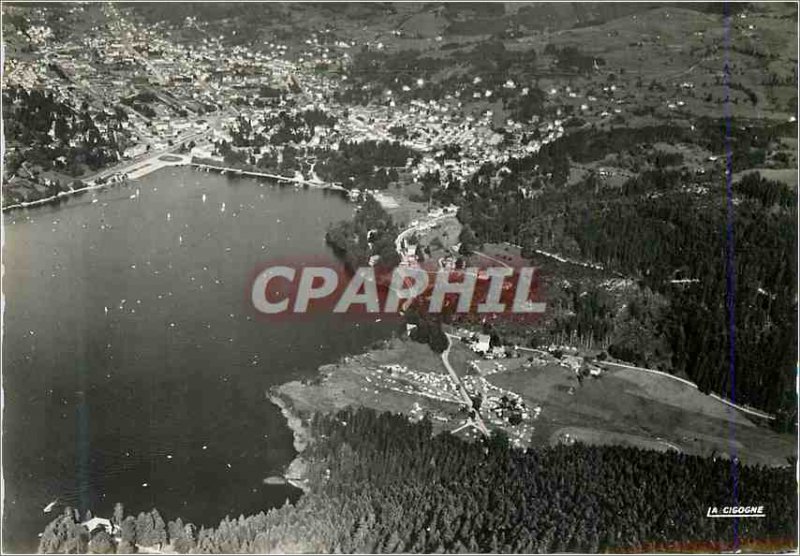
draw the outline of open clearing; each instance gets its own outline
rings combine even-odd
[[[580,385],[573,372],[556,365],[546,365],[494,374],[486,378],[493,384],[520,394],[529,405],[542,407],[531,441],[532,445],[544,446],[558,440],[564,432],[571,432],[572,437],[591,444],[628,444],[653,449],[665,449],[672,445],[687,453],[701,455],[737,456],[747,464],[784,465],[794,452],[794,439],[788,435],[780,435],[750,422],[743,414],[696,390],[666,377],[624,369],[607,371],[599,378],[587,378]]]
[[[565,442],[566,440],[595,445],[616,445],[648,449],[660,451],[675,450],[672,444],[662,440],[648,438],[629,434],[604,431],[583,427],[565,427],[556,431],[551,437],[551,444],[557,444]]]
[[[276,392],[284,398],[289,398],[294,409],[305,415],[315,412],[334,412],[349,406],[360,406],[409,415],[413,418],[421,418],[426,412],[431,418],[436,430],[450,430],[464,420],[465,415],[459,411],[462,405],[438,356],[427,345],[395,338],[382,347],[357,356],[347,357],[338,363],[320,367],[320,378],[307,382],[293,381],[280,386]],[[409,370],[403,372],[398,367]]]
[[[791,435],[780,435],[753,423],[743,414],[687,385],[663,376],[626,369],[605,370],[599,378],[588,377],[580,384],[574,372],[556,364],[530,364],[527,357],[480,361],[483,373],[475,372],[470,363],[479,359],[462,342],[453,342],[449,360],[460,377],[481,374],[492,385],[520,395],[529,408],[541,407],[534,420],[526,421],[527,432],[521,444],[539,447],[574,441],[600,445],[616,444],[659,450],[677,450],[694,455],[729,457],[736,456],[747,464],[784,465],[796,449]],[[360,406],[409,415],[413,420],[430,415],[436,431],[454,430],[466,422],[462,401],[437,355],[426,345],[407,340],[395,339],[376,349],[321,368],[319,379],[302,382],[296,381],[281,385],[277,393],[290,400],[294,409],[306,416],[315,411],[332,412],[350,406]],[[468,428],[459,433],[470,439],[473,432]]]

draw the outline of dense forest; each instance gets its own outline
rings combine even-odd
[[[671,301],[671,311],[665,315],[664,332],[673,345],[673,368],[684,372],[704,390],[730,395],[727,289],[729,264],[726,260],[725,218],[721,207],[698,206],[689,196],[671,195],[629,203],[607,204],[569,214],[569,230],[585,254],[593,260],[640,275],[644,283],[666,295]],[[794,262],[795,238],[785,233],[796,223],[796,211],[770,212],[745,200],[736,208],[734,261],[731,269],[735,283],[736,353],[736,400],[773,411],[792,407],[795,401],[783,397],[792,392],[793,340],[796,336],[795,319],[796,312]],[[688,284],[674,285],[672,279],[697,280]]]
[[[251,516],[224,520],[215,528],[197,528],[178,519],[166,524],[156,510],[127,518],[119,505],[113,521],[122,528],[118,540],[105,533],[88,534],[70,509],[46,527],[39,549],[47,553],[90,550],[116,552],[144,546],[167,547],[182,553],[353,552],[576,552],[681,550],[691,546],[706,551],[730,550],[739,546],[792,547],[797,542],[794,468],[769,468],[734,465],[731,461],[613,446],[598,447],[579,444],[527,451],[512,448],[502,433],[472,444],[445,432],[434,437],[429,419],[411,423],[404,416],[363,409],[343,411],[335,415],[315,415],[309,422],[315,442],[303,454],[310,460],[310,490],[298,502]],[[732,521],[706,518],[708,507],[727,505],[765,505],[767,518]]]
[[[364,195],[363,202],[353,219],[342,221],[330,227],[326,234],[326,241],[351,271],[361,266],[369,264],[372,256],[378,257],[371,262],[383,270],[393,269],[399,262],[399,256],[395,248],[394,242],[398,232],[396,224],[375,198],[370,195]]]
[[[340,141],[336,150],[328,149],[317,149],[315,155],[318,162],[314,170],[324,181],[338,183],[347,188],[372,189],[386,189],[391,182],[397,182],[399,175],[397,171],[405,168],[409,160],[416,160],[421,156],[416,151],[396,141],[381,141],[368,140],[354,142]]]
[[[17,172],[23,163],[45,170],[50,170],[78,177],[88,169],[95,170],[118,160],[126,144],[122,123],[128,117],[121,108],[106,112],[91,111],[87,103],[75,107],[68,101],[59,100],[51,93],[14,87],[3,88],[3,122],[6,136],[15,138],[9,147],[18,147],[19,150],[8,149],[5,158],[6,172],[10,175]]]
[[[399,171],[403,171],[410,160],[416,161],[421,157],[419,153],[397,141],[389,140],[339,141],[334,149],[316,147],[317,135],[330,133],[337,121],[336,117],[322,110],[312,109],[291,113],[284,110],[274,113],[267,111],[253,119],[238,115],[228,127],[232,141],[219,140],[215,145],[215,150],[227,163],[237,167],[290,175],[299,170],[312,178],[317,177],[326,182],[339,184],[348,189],[384,189],[399,180]]]
[[[796,227],[796,192],[781,182],[767,180],[755,172],[745,174],[733,185],[732,244],[727,238],[728,214],[724,168],[701,174],[674,165],[682,159],[652,154],[654,141],[691,141],[715,152],[720,148],[718,123],[703,120],[691,139],[688,128],[666,126],[598,132],[587,129],[572,133],[544,147],[538,154],[509,162],[507,173],[488,163],[468,183],[435,192],[439,202],[460,204],[459,218],[479,243],[507,242],[521,246],[523,256],[534,257],[538,248],[601,264],[607,272],[632,278],[645,290],[655,292],[668,301],[669,309],[640,313],[657,344],[669,346],[671,360],[666,369],[689,377],[703,389],[777,414],[777,427],[792,430],[797,415],[794,382],[796,322]],[[607,187],[595,173],[567,187],[570,161],[587,162],[626,151],[647,163],[619,187]],[[786,125],[753,127],[744,126],[733,134],[734,170],[762,161],[770,145],[788,131]],[[597,332],[600,344],[612,336],[608,304],[596,303],[587,312],[585,307],[573,306],[571,312],[583,318],[582,329]],[[633,363],[645,364],[647,345],[610,346]],[[730,339],[730,314],[735,318],[735,338]],[[735,344],[733,363],[729,342]],[[539,193],[525,196],[525,188]],[[575,317],[567,325],[575,328]]]
[[[276,147],[291,143],[298,144],[312,139],[319,128],[332,128],[336,122],[336,118],[324,111],[316,109],[311,109],[293,113],[283,110],[276,113],[268,110],[253,119],[238,115],[229,126],[233,147],[253,147],[260,148],[270,145]]]

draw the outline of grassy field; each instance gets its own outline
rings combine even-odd
[[[604,72],[612,72],[628,92],[643,102],[655,101],[661,104],[668,100],[683,100],[686,104],[680,112],[722,117],[724,110],[724,94],[721,77],[725,60],[720,46],[728,32],[731,48],[728,57],[731,67],[733,85],[745,87],[754,91],[758,97],[758,104],[752,104],[744,91],[734,87],[732,94],[731,116],[735,118],[780,118],[788,114],[787,103],[792,94],[793,85],[764,86],[769,73],[783,78],[797,60],[795,19],[787,16],[779,6],[773,6],[761,12],[754,10],[742,17],[732,16],[730,28],[726,31],[720,13],[702,13],[695,10],[672,6],[660,8],[611,20],[606,23],[528,38],[526,42],[537,47],[550,43],[562,46],[569,45],[585,49],[605,60]],[[647,89],[652,80],[665,87],[662,92]],[[691,82],[694,89],[681,91],[677,86],[684,82]],[[640,79],[644,86],[635,86]],[[709,92],[713,99],[705,100]]]
[[[564,433],[570,433],[573,438],[595,444],[624,443],[649,448],[666,449],[673,446],[687,453],[702,455],[735,455],[748,464],[785,465],[789,456],[795,453],[794,438],[789,435],[779,435],[752,423],[741,414],[692,388],[665,377],[629,370],[606,371],[600,378],[587,378],[580,385],[572,372],[554,365],[489,375],[488,380],[493,384],[520,394],[529,404],[543,407],[531,440],[533,445],[543,446],[562,440]]]
[[[348,357],[337,363],[320,367],[320,378],[309,382],[294,381],[281,385],[278,389],[278,394],[290,399],[293,409],[305,415],[315,412],[333,412],[349,406],[363,406],[378,410],[405,414],[418,418],[428,413],[438,431],[455,428],[465,417],[459,411],[461,404],[453,389],[424,387],[430,374],[430,383],[447,386],[449,379],[438,355],[431,351],[427,345],[405,340],[396,339],[388,342],[385,347],[352,357]],[[398,365],[414,371],[413,377],[389,371],[391,365]],[[403,389],[413,393],[397,391]]]
[[[471,363],[475,361],[491,373],[483,375],[490,385],[518,394],[534,413],[519,426],[501,425],[516,440],[522,430],[526,438],[519,438],[520,444],[542,447],[559,443],[578,441],[591,444],[618,444],[658,450],[675,450],[703,456],[738,457],[747,464],[784,465],[796,450],[795,439],[789,435],[780,435],[753,423],[742,414],[688,386],[667,377],[626,369],[607,370],[598,378],[586,378],[580,383],[573,372],[556,364],[529,364],[527,357],[483,362],[461,342],[454,342],[450,352],[450,363],[461,377],[478,376]],[[438,356],[426,345],[395,338],[382,347],[321,368],[319,378],[312,381],[290,382],[279,387],[278,392],[302,416],[316,411],[331,412],[350,406],[362,406],[407,415],[414,420],[429,415],[436,431],[451,431],[466,423],[463,405]],[[457,434],[467,439],[475,438],[475,432],[468,427]],[[504,422],[494,418],[493,426]]]
[[[517,256],[518,250],[510,246],[495,244],[489,244],[487,243],[479,247],[479,253],[474,253],[469,257],[467,262],[471,265],[481,267],[487,267],[502,266],[503,263],[513,267],[521,266],[526,263],[521,257]]]
[[[754,168],[747,171],[757,171],[764,179],[779,181],[784,183],[797,191],[798,183],[798,169],[780,169],[758,168]],[[747,173],[739,173],[734,176],[734,181],[739,181]]]
[[[578,442],[594,445],[616,445],[661,451],[674,450],[671,444],[666,441],[629,434],[604,431],[586,427],[572,427],[559,428],[551,437],[551,444]]]
[[[457,253],[453,251],[452,247],[459,243],[459,236],[462,227],[459,221],[455,218],[448,218],[443,220],[433,229],[425,233],[425,239],[422,243],[424,247],[430,249],[429,259],[436,261],[443,257],[458,257]]]
[[[625,9],[607,17],[576,18],[573,4],[553,7],[552,21],[544,21],[535,14],[523,18],[523,5],[508,5],[500,16],[472,15],[461,17],[438,7],[409,4],[388,8],[380,26],[362,26],[356,22],[337,22],[341,30],[361,42],[380,41],[387,52],[422,51],[429,58],[451,57],[454,65],[431,76],[435,82],[462,68],[464,55],[494,33],[509,51],[535,52],[536,83],[515,77],[520,85],[534,85],[546,92],[546,107],[578,115],[585,125],[602,129],[670,124],[688,126],[702,116],[721,118],[728,109],[735,122],[784,122],[795,113],[796,86],[791,71],[797,66],[796,7],[785,5],[750,5],[743,14],[735,13],[726,29],[720,8],[713,13],[693,6],[659,6],[653,9]],[[660,450],[675,449],[694,454],[738,455],[746,462],[781,466],[796,449],[795,439],[759,427],[718,401],[668,378],[620,368],[579,383],[572,372],[556,365],[522,368],[523,359],[507,361],[508,369],[485,376],[492,384],[522,395],[529,406],[543,408],[532,424],[531,444],[542,447],[568,438],[594,444],[620,444]],[[292,383],[283,387],[301,409],[328,410],[354,404],[417,415],[420,406],[438,417],[442,428],[454,429],[463,419],[456,403],[395,391],[376,379],[377,367],[396,364],[435,376],[443,373],[440,359],[425,346],[408,342],[395,342],[387,348],[323,368],[324,378],[311,385]],[[723,163],[701,145],[655,143],[636,151],[615,153],[601,160],[573,165],[568,185],[575,185],[591,171],[600,175],[601,188],[618,188],[631,177],[653,166],[642,157],[656,153],[676,153],[683,158],[673,166],[700,173],[720,168]],[[534,254],[531,262],[541,270],[543,297],[555,307],[562,281],[600,284],[612,275],[606,272]],[[407,200],[420,194],[419,184],[406,181],[387,192],[400,203],[389,210],[401,229],[427,212],[427,204]],[[585,73],[559,69],[555,55],[544,53],[547,46],[574,47],[601,62]],[[442,256],[458,237],[458,226],[449,224],[426,235],[423,247],[438,237],[444,248],[432,249],[430,263]],[[469,375],[476,355],[458,342],[451,350],[450,361],[460,375]],[[481,252],[510,265],[524,264],[517,249],[504,245],[483,245]],[[761,174],[796,186],[798,173],[767,159]],[[576,243],[560,242],[554,248],[542,244],[541,248],[577,260],[582,259]],[[528,328],[518,330],[497,328],[503,338],[526,343],[531,339]],[[796,140],[783,138],[768,150],[796,151]],[[479,255],[468,258],[467,265],[492,266],[499,264]],[[723,85],[725,60],[730,67],[730,88]],[[522,28],[521,34],[502,34],[518,25]],[[471,438],[471,428],[458,433]],[[795,154],[786,166],[796,166]],[[495,362],[482,362],[487,371]],[[308,25],[299,15],[296,23]],[[731,49],[722,49],[729,38]],[[487,24],[494,18],[501,24]]]
[[[387,190],[387,193],[394,198],[398,206],[387,209],[393,220],[401,229],[406,227],[411,221],[419,219],[428,213],[428,208],[427,203],[416,202],[408,200],[408,192],[404,188]]]
[[[470,369],[470,362],[477,359],[477,355],[473,352],[464,344],[454,339],[451,344],[451,349],[449,355],[449,360],[453,368],[459,376],[475,373]]]

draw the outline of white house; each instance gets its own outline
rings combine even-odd
[[[85,527],[91,533],[99,529],[103,529],[112,535],[116,531],[117,527],[113,526],[110,520],[105,518],[94,517],[80,524]]]
[[[488,353],[490,347],[490,343],[491,337],[487,334],[478,334],[476,340],[472,342],[471,349],[475,352],[484,353]]]

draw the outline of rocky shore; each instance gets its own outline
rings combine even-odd
[[[293,409],[290,401],[280,394],[277,390],[273,389],[267,393],[268,399],[279,408],[293,434],[293,446],[297,453],[295,457],[289,464],[284,472],[284,479],[290,484],[307,492],[309,489],[307,476],[308,462],[303,458],[303,453],[311,441],[310,433],[303,420]]]

